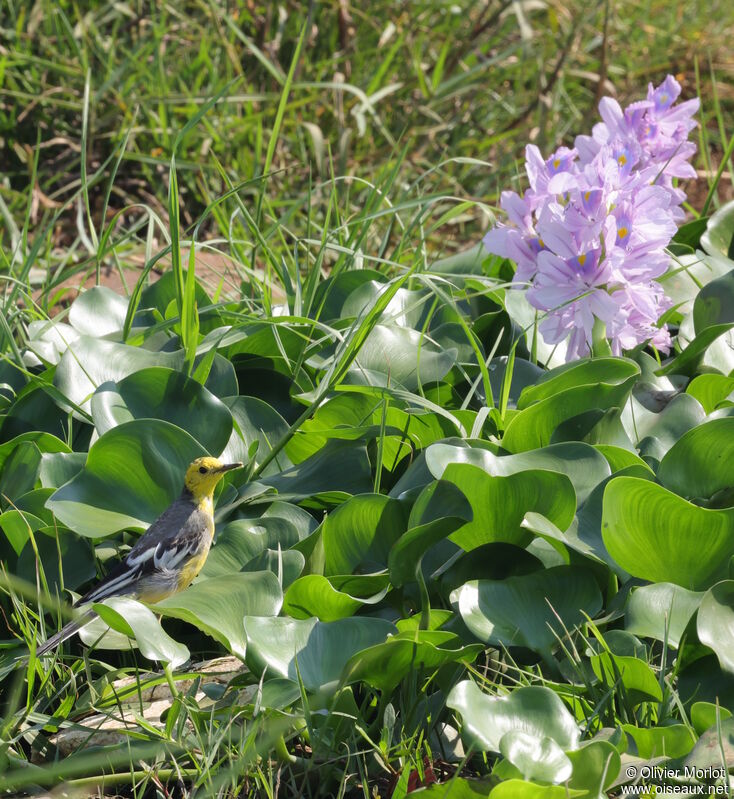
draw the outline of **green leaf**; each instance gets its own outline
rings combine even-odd
[[[75,589],[96,576],[95,557],[89,542],[66,530],[60,529],[52,529],[47,532],[38,532],[34,535],[35,549],[29,541],[20,553],[17,566],[17,575],[31,583],[35,583],[39,568],[38,559],[43,569],[49,590],[54,595],[61,592],[62,588]]]
[[[425,463],[432,476],[437,479],[442,478],[447,467],[454,463],[467,463],[477,466],[493,476],[504,477],[532,470],[551,471],[566,475],[573,484],[579,505],[583,504],[596,485],[610,475],[610,469],[603,456],[588,444],[579,442],[554,444],[538,449],[511,455],[496,455],[487,449],[467,446],[463,441],[459,444],[439,442],[428,447],[425,454]]]
[[[677,440],[662,460],[658,472],[658,478],[662,484],[679,495],[689,498],[708,498],[720,491],[734,486],[734,418],[713,419],[690,430]]]
[[[669,726],[655,727],[637,727],[630,724],[623,724],[622,728],[634,741],[639,756],[646,759],[658,757],[677,758],[686,755],[692,748],[695,742],[695,736],[690,728],[682,724],[673,724]]]
[[[326,501],[343,501],[350,495],[369,493],[372,488],[372,478],[370,465],[365,445],[357,442],[329,441],[321,451],[302,462],[282,472],[261,479],[261,482],[274,488],[279,492],[280,498],[298,502],[310,500],[309,505],[318,504],[319,494]]]
[[[690,720],[697,734],[700,736],[720,722],[732,717],[732,713],[725,708],[710,702],[700,701],[695,703],[691,706],[690,713]]]
[[[365,580],[369,578],[369,588],[366,582],[362,587],[372,592],[362,596],[356,596],[346,591],[339,575],[328,578],[321,575],[310,574],[299,578],[289,586],[284,598],[283,608],[285,613],[295,618],[304,618],[317,617],[320,621],[328,622],[354,615],[365,604],[375,604],[383,599],[387,593],[390,579],[386,574],[357,576],[353,584],[357,586],[357,579]],[[345,575],[344,580],[352,579],[351,575]],[[333,584],[341,584],[342,591]]]
[[[576,508],[576,498],[572,483],[565,475],[554,472],[535,470],[522,472],[504,477],[493,477],[477,467],[466,464],[450,464],[443,473],[443,480],[454,483],[467,498],[472,508],[473,520],[451,535],[451,540],[467,551],[487,543],[502,542],[523,545],[532,537],[521,525],[527,511],[541,513],[564,531],[572,522]]]
[[[542,785],[517,779],[510,779],[502,782],[491,791],[488,799],[572,799],[586,795],[584,791],[576,790],[560,785]]]
[[[392,583],[397,587],[415,579],[421,567],[423,556],[430,547],[444,539],[472,519],[472,511],[471,506],[464,495],[454,484],[447,481],[436,481],[425,488],[414,504],[409,521],[410,529],[397,540],[389,554],[388,564]]]
[[[570,778],[572,771],[572,764],[561,748],[552,738],[546,737],[541,738],[518,729],[514,729],[505,733],[500,740],[500,751],[503,756],[518,769],[525,779],[554,783],[564,782]]]
[[[246,637],[242,619],[246,616],[277,616],[283,603],[283,596],[276,576],[270,571],[256,572],[230,574],[211,579],[199,580],[185,590],[156,604],[155,611],[163,615],[181,619],[195,626],[222,644],[227,650],[244,660],[246,651]]]
[[[657,374],[662,375],[693,375],[705,353],[717,339],[732,330],[734,324],[726,323],[708,327],[694,338],[687,347],[658,370]]]
[[[410,675],[416,675],[425,680],[443,665],[450,663],[472,663],[483,648],[479,645],[458,646],[459,640],[456,635],[445,631],[425,630],[411,630],[400,633],[355,654],[350,660],[344,672],[349,681],[363,681],[384,693],[388,694]]]
[[[721,769],[725,766],[727,770],[734,764],[734,718],[724,718],[720,724],[704,732],[681,763],[682,768],[699,769]]]
[[[621,408],[625,403],[635,381],[640,374],[640,367],[631,360],[616,358],[600,358],[564,365],[548,373],[546,379],[524,390],[518,402],[519,413],[512,418],[505,431],[501,445],[511,452],[519,452],[545,446],[550,443],[552,432],[563,422],[590,410],[598,409]]]
[[[698,609],[704,593],[691,591],[674,584],[663,582],[631,589],[625,608],[625,629],[634,634],[666,642],[668,646],[678,648],[683,634],[691,619]]]
[[[69,310],[69,320],[72,326],[81,334],[99,338],[122,331],[127,313],[128,300],[106,286],[98,285],[90,288],[81,293],[72,304]]]
[[[91,400],[91,411],[95,426],[100,436],[117,425],[135,419],[158,419],[169,422],[185,430],[194,438],[212,455],[219,455],[226,445],[232,432],[232,417],[226,405],[196,381],[179,372],[164,367],[150,367],[135,372],[117,383],[105,383],[98,388]]]
[[[604,652],[600,654],[591,656],[590,660],[592,668],[596,676],[609,690],[623,693],[627,702],[634,706],[646,701],[661,702],[663,697],[661,688],[657,677],[649,665],[637,657],[629,655],[620,655]]]
[[[278,412],[265,402],[254,397],[238,396],[225,398],[223,402],[229,409],[236,425],[221,456],[223,462],[240,462],[247,463],[250,459],[250,449],[254,443],[258,442],[254,460],[256,466],[263,462],[275,446],[288,432],[288,424]],[[279,473],[293,466],[286,454],[282,451],[263,472],[263,477]]]
[[[167,663],[174,669],[186,662],[191,657],[187,647],[177,642],[165,633],[152,611],[140,602],[127,597],[111,597],[100,603],[94,603],[93,608],[106,623],[115,630],[122,633],[130,638],[134,638],[141,653],[148,659]]]
[[[84,470],[55,492],[46,504],[59,520],[79,534],[96,538],[108,535],[126,527],[147,527],[181,492],[186,468],[196,458],[207,453],[188,433],[164,421],[143,419],[125,423],[110,430],[91,447]]]
[[[700,508],[648,480],[622,476],[611,479],[604,493],[602,520],[602,536],[607,549],[612,558],[631,575],[653,582],[670,582],[691,590],[705,589],[726,572],[729,558],[734,554],[734,508],[720,511]]]
[[[711,648],[715,653],[723,670],[729,673],[734,673],[734,580],[724,580],[711,587],[704,596],[698,611],[697,622],[697,630],[700,641]]]
[[[442,379],[455,364],[457,357],[456,349],[444,350],[418,331],[397,325],[377,324],[370,332],[348,372],[347,382],[359,385],[396,385],[410,391],[417,391],[419,386],[432,384]]]
[[[491,696],[482,692],[473,681],[466,680],[456,684],[447,697],[446,704],[461,715],[465,732],[473,738],[481,749],[496,752],[500,752],[500,741],[507,732],[517,730],[539,739],[550,738],[563,750],[575,750],[579,745],[580,733],[575,720],[561,699],[549,688],[538,686],[524,686],[516,688],[506,696]]]
[[[565,753],[572,763],[573,771],[567,787],[572,790],[584,790],[588,792],[588,799],[607,799],[606,792],[616,780],[621,768],[621,758],[615,747],[609,741],[599,740],[585,742],[579,749]]]
[[[730,201],[717,210],[709,219],[706,226],[706,231],[701,237],[701,247],[710,254],[719,254],[729,259],[733,259],[732,241],[734,237],[734,202]]]
[[[694,378],[686,388],[686,392],[698,400],[703,407],[706,414],[710,414],[721,405],[731,401],[734,394],[734,378],[719,374],[703,374]]]
[[[734,269],[731,271],[712,281],[702,288],[694,300],[693,315],[694,328],[697,334],[701,334],[704,330],[718,325],[734,323]]]
[[[402,503],[382,495],[365,493],[347,500],[325,519],[321,528],[325,557],[325,571],[326,575],[351,573],[358,569],[364,572],[375,572],[387,567],[390,549],[407,528],[407,510]]]
[[[311,691],[335,689],[346,664],[355,653],[381,642],[389,635],[395,632],[395,626],[383,619],[355,617],[326,623],[314,619],[300,620],[285,618],[260,618],[247,616],[243,622],[247,638],[247,663],[258,674],[264,673],[275,674],[297,682],[299,673],[306,689]]]
[[[536,573],[511,577],[504,580],[474,580],[451,593],[451,601],[472,633],[480,640],[497,645],[526,647],[542,653],[549,653],[564,635],[564,628],[570,631],[585,620],[585,615],[592,617],[603,607],[601,593],[590,571],[576,566],[559,566]]]

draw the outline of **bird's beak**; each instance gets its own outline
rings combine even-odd
[[[222,473],[232,470],[240,468],[244,465],[240,462],[235,462],[237,463],[227,464],[223,465],[215,471]]]

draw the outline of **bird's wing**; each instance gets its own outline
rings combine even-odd
[[[135,593],[141,579],[152,574],[176,571],[201,548],[204,531],[208,529],[208,519],[191,500],[183,498],[173,503],[151,526],[130,551],[122,562],[113,568],[101,582],[76,602],[77,606],[101,600],[108,597]]]

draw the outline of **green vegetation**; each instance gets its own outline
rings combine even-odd
[[[615,796],[654,762],[672,771],[733,765],[734,661],[733,374],[734,209],[725,175],[733,105],[718,56],[729,45],[730,4],[613,4],[579,8],[536,4],[313,4],[310,10],[243,3],[93,3],[91,9],[61,2],[4,5],[0,54],[0,216],[0,561],[0,788],[11,795],[66,782],[83,795],[312,796],[417,796],[549,798]],[[513,266],[476,246],[500,190],[520,184],[515,163],[529,137],[545,150],[585,129],[607,79],[625,97],[669,71],[681,73],[686,94],[702,93],[701,179],[690,186],[692,221],[679,230],[665,287],[677,306],[668,314],[676,349],[662,362],[651,348],[560,365],[538,337],[536,314],[507,289]],[[126,598],[95,605],[102,618],[50,658],[36,659],[34,646],[69,618],[69,599],[110,568],[179,491],[185,465],[206,452],[247,466],[227,476],[216,498],[217,539],[200,578],[187,590],[151,608]]]

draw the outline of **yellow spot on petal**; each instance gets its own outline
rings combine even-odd
[[[587,201],[588,201],[590,197],[591,191],[587,191],[584,195],[584,200]]]
[[[553,160],[552,165],[554,169],[558,169],[558,168],[560,165],[560,159],[557,158]]]
[[[577,260],[579,264],[582,268],[585,264],[586,258],[586,254],[582,254],[580,255],[579,255]]]
[[[539,236],[538,241],[538,242],[541,248],[545,248],[546,245],[545,244],[543,240]]]
[[[620,155],[617,159],[620,166],[624,166],[626,164],[627,160],[626,156],[624,154],[620,154]]]
[[[667,94],[662,94],[660,99],[662,104],[667,102],[669,98]]]
[[[628,235],[629,232],[627,227],[620,227],[617,232],[619,237],[624,240]]]

